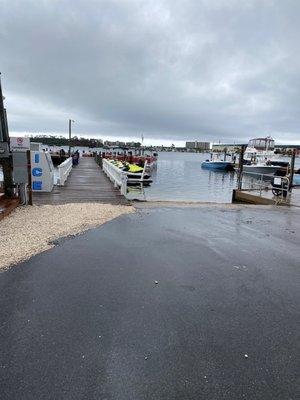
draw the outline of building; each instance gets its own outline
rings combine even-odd
[[[212,151],[217,152],[225,152],[225,151],[229,153],[236,152],[237,152],[242,145],[243,144],[222,144],[218,143],[220,144],[213,144],[212,147]],[[244,144],[245,146],[247,145],[245,144]]]
[[[105,140],[104,145],[110,147],[114,147],[118,148],[119,147],[123,147],[125,146],[125,142],[117,141],[106,141]]]
[[[137,148],[141,147],[141,143],[140,142],[136,142],[132,141],[130,142],[126,142],[126,146],[132,148]]]
[[[195,141],[193,142],[186,142],[186,149],[189,150],[202,151],[206,151],[210,150],[210,142],[201,142]]]
[[[300,155],[300,144],[298,145],[275,145],[275,153],[279,154],[288,155],[292,155],[294,149],[296,149],[296,155]]]

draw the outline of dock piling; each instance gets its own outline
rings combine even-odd
[[[239,162],[238,179],[238,190],[241,190],[242,188],[242,183],[243,165],[243,161],[244,157],[245,147],[243,144],[240,149]]]
[[[296,149],[295,147],[293,150],[291,161],[291,165],[290,169],[291,167],[290,176],[289,187],[289,191],[291,190],[293,185],[293,181],[295,165]]]

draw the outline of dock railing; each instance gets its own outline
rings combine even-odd
[[[242,174],[242,191],[252,191],[259,195],[260,197],[264,197],[264,194],[271,191],[275,198],[276,204],[283,203],[288,203],[288,195],[290,192],[290,180],[288,176],[278,176],[270,174],[264,174],[251,172],[247,172],[243,171]],[[248,178],[244,180],[243,178]]]
[[[55,183],[59,186],[63,186],[65,183],[72,169],[72,157],[69,157],[62,163],[57,167],[58,171],[57,183]]]
[[[125,196],[127,193],[127,176],[125,172],[121,170],[106,159],[104,157],[102,160],[102,167],[103,171],[113,183],[115,188],[120,188],[120,190],[121,194]]]

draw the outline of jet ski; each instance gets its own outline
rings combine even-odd
[[[141,183],[145,186],[149,186],[152,182],[151,177],[152,176],[146,173],[143,176],[144,168],[139,166],[138,165],[120,161],[116,160],[111,160],[111,163],[120,169],[126,174],[128,179],[127,182],[128,186],[140,185]]]

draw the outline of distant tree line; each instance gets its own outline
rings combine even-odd
[[[69,144],[69,139],[65,137],[61,136],[51,135],[41,135],[43,134],[39,135],[31,136],[30,139],[31,142],[35,142],[42,143],[49,146],[68,146]],[[74,135],[71,139],[71,146],[80,146],[93,148],[98,147],[102,147],[103,143],[101,139],[79,137],[75,136]]]

